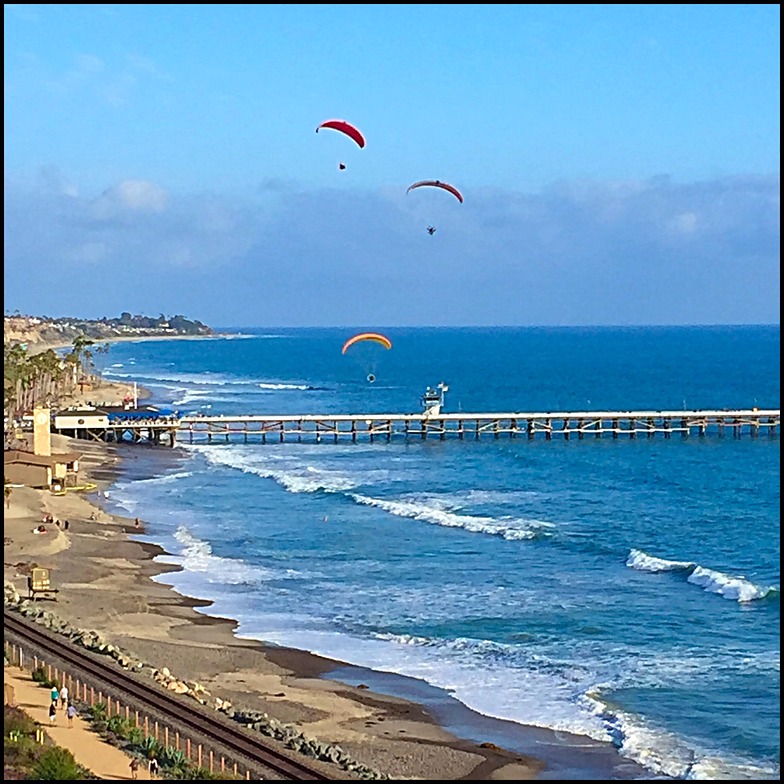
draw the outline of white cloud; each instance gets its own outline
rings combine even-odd
[[[113,271],[132,270],[139,280],[153,279],[172,301],[167,310],[209,315],[214,323],[324,325],[382,320],[389,324],[471,324],[776,323],[779,317],[779,176],[731,178],[680,186],[665,178],[625,183],[567,183],[539,194],[478,188],[462,206],[447,201],[423,216],[386,191],[266,189],[243,199],[222,194],[174,195],[150,180],[125,180],[109,188],[97,199],[64,195],[60,177],[51,174],[27,186],[6,177],[5,211],[6,301],[29,313],[52,311],[34,300],[44,294],[27,285],[27,269],[60,280],[55,296],[67,298],[72,313],[115,295]],[[147,289],[141,286],[137,302],[117,302],[120,309],[146,310]],[[77,273],[98,266],[104,274],[84,276]],[[424,230],[431,221],[439,229],[433,237]],[[215,291],[228,291],[232,295],[216,300]]]
[[[66,257],[70,260],[79,264],[86,264],[93,265],[98,264],[107,258],[108,249],[105,243],[101,242],[87,242],[65,253]]]
[[[168,198],[167,191],[153,182],[142,180],[126,180],[116,186],[105,191],[103,197],[132,211],[161,213],[166,209]]]
[[[698,224],[698,216],[693,212],[689,211],[676,215],[669,223],[669,228],[672,232],[685,235],[692,234],[697,230]]]

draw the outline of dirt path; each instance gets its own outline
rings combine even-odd
[[[29,673],[16,667],[6,666],[4,670],[4,684],[9,684],[13,687],[16,706],[22,709],[44,728],[56,744],[71,751],[77,762],[90,770],[102,779],[111,780],[131,780],[130,763],[130,756],[119,749],[104,741],[94,733],[87,722],[78,716],[74,718],[73,727],[68,727],[68,722],[63,709],[59,708],[54,725],[50,725],[48,715],[50,690],[41,686],[32,680]],[[138,780],[149,780],[151,777],[143,765],[138,772]]]

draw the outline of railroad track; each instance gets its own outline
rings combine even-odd
[[[205,739],[209,745],[221,750],[229,757],[242,762],[243,766],[254,773],[253,779],[278,778],[289,781],[327,781],[339,778],[327,775],[293,756],[273,747],[262,735],[251,736],[249,732],[216,712],[166,691],[153,682],[144,683],[124,670],[113,662],[102,661],[97,655],[78,647],[38,625],[23,620],[14,614],[4,611],[5,643],[16,642],[36,656],[79,675],[85,681],[127,704],[132,703],[153,716],[159,716],[170,726],[179,728],[185,736]]]

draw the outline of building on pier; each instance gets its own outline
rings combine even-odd
[[[146,440],[158,445],[166,439],[173,447],[175,438],[174,434],[181,418],[178,411],[151,405],[136,406],[122,405],[123,406],[77,407],[69,408],[55,414],[52,420],[52,428],[59,433],[78,438],[98,438],[99,440],[119,442],[129,440],[135,443]]]

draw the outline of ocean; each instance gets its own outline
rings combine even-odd
[[[183,570],[160,577],[182,594],[214,602],[201,612],[237,619],[239,635],[314,652],[379,674],[371,688],[390,689],[387,673],[409,677],[484,716],[606,740],[657,778],[744,780],[780,778],[780,437],[708,436],[568,440],[511,438],[301,443],[179,443],[175,449],[127,445],[123,470],[108,494],[114,511],[146,521],[144,541],[159,543]],[[445,412],[476,412],[780,408],[780,326],[585,328],[385,328],[370,325],[391,339],[391,349],[369,340],[342,355],[341,347],[358,329],[237,329],[221,339],[114,343],[101,361],[106,380],[136,382],[154,393],[151,401],[185,413],[240,414],[417,413],[424,388],[446,382]]]

